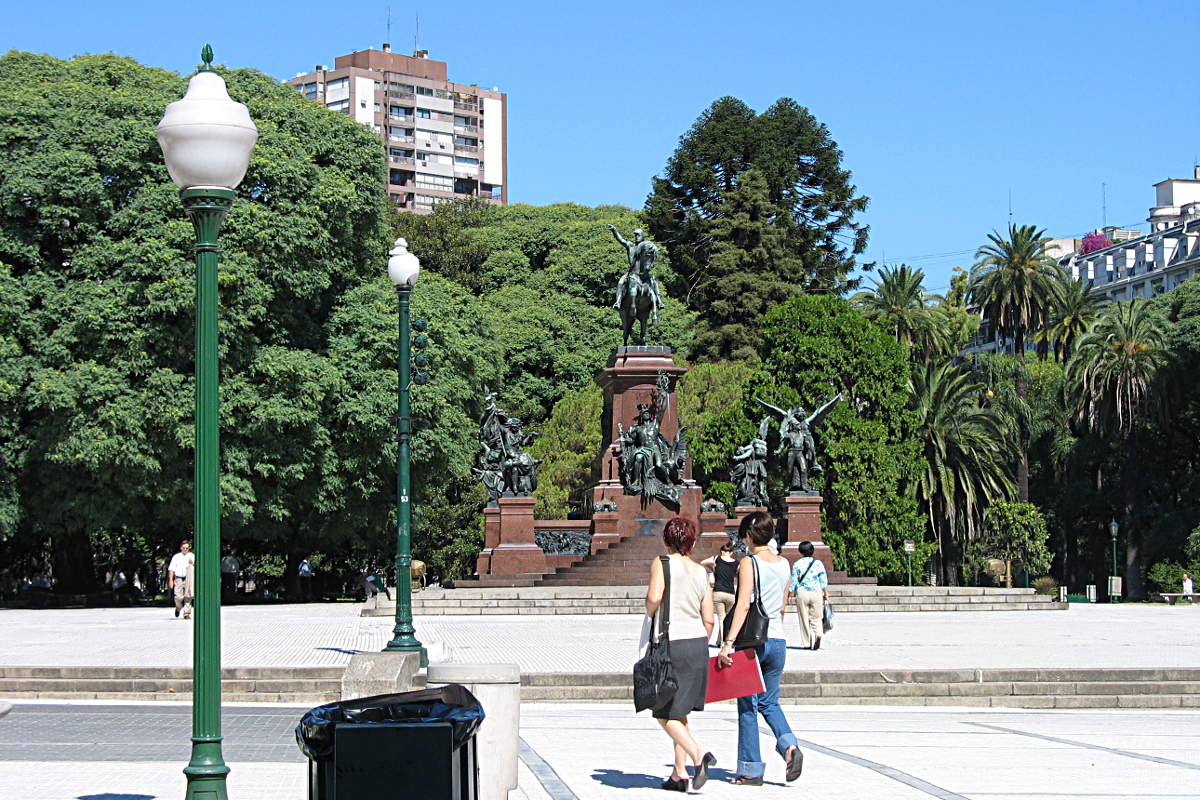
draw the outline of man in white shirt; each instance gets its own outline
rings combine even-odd
[[[195,561],[195,556],[190,550],[190,542],[184,540],[180,547],[180,552],[174,555],[168,565],[168,589],[174,591],[175,617],[179,617],[182,609],[184,619],[190,619],[193,603],[193,576]]]
[[[1182,593],[1186,595],[1190,595],[1194,593],[1194,585],[1192,579],[1188,573],[1184,573],[1182,581]],[[1192,597],[1187,597],[1189,603],[1194,602]]]

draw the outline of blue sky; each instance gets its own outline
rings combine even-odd
[[[1152,183],[1170,177],[1189,177],[1200,147],[1200,117],[1194,59],[1200,2],[1029,2],[757,2],[480,3],[466,1],[425,8],[390,1],[394,50],[411,52],[418,12],[421,46],[448,63],[452,81],[499,87],[509,93],[510,201],[538,204],[557,202],[643,204],[651,176],[662,169],[678,138],[713,100],[728,93],[761,110],[780,96],[791,96],[828,125],[861,192],[871,197],[869,260],[905,261],[926,270],[929,290],[942,290],[955,263],[967,266],[988,232],[1008,224],[1010,194],[1014,222],[1042,225],[1049,235],[1078,235],[1101,224],[1101,183],[1106,184],[1108,224],[1143,223],[1153,200]],[[201,44],[211,41],[220,63],[256,68],[281,79],[386,40],[389,2],[293,3],[60,2],[9,4],[0,45],[67,58],[80,53],[113,52],[178,72],[191,72]]]

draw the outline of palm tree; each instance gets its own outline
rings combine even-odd
[[[1019,226],[1010,223],[1007,240],[994,232],[988,236],[989,242],[976,251],[976,264],[972,271],[969,289],[969,304],[978,308],[982,315],[991,320],[999,332],[1013,340],[1017,357],[1023,359],[1027,334],[1043,323],[1057,295],[1062,269],[1045,253],[1046,241],[1043,230],[1031,225]]]
[[[985,388],[969,371],[948,362],[917,364],[910,379],[910,389],[918,419],[915,434],[923,450],[923,469],[915,486],[918,501],[928,518],[932,534],[938,543],[944,582],[952,575],[947,563],[945,543],[947,537],[958,538],[960,518],[965,521],[965,536],[971,538],[982,510],[991,500],[1009,496],[1013,488],[1011,469],[1014,448],[1010,430],[997,410],[981,406],[979,402]]]
[[[1085,332],[1098,315],[1102,302],[1099,296],[1091,291],[1092,281],[1076,280],[1063,271],[1055,305],[1051,309],[1047,324],[1037,334],[1038,338],[1053,345],[1055,359],[1065,362],[1069,359],[1074,341]]]
[[[898,343],[910,345],[915,332],[924,326],[926,316],[925,311],[926,297],[923,285],[924,272],[902,264],[893,268],[885,266],[879,268],[879,279],[875,280],[871,289],[857,294],[850,300],[861,308],[864,316],[892,333]]]
[[[1067,379],[1077,398],[1075,413],[1079,422],[1094,432],[1115,436],[1119,440],[1123,457],[1120,468],[1122,530],[1126,533],[1125,583],[1131,599],[1143,599],[1145,595],[1140,572],[1141,533],[1136,524],[1135,509],[1138,499],[1139,478],[1138,443],[1139,418],[1145,413],[1156,411],[1161,404],[1153,392],[1156,375],[1165,358],[1166,323],[1163,317],[1144,301],[1136,299],[1128,303],[1114,303],[1105,308],[1092,326],[1075,344],[1075,353],[1068,364]]]
[[[978,308],[981,314],[991,320],[998,331],[1013,339],[1016,357],[1023,361],[1027,334],[1043,324],[1058,296],[1062,270],[1045,251],[1047,241],[1042,230],[1032,225],[1020,226],[1010,223],[1007,240],[994,232],[988,236],[989,241],[976,252],[977,262],[971,273],[969,290],[970,304]],[[1023,445],[1018,471],[1018,500],[1028,503],[1028,459]],[[1027,383],[1021,382],[1016,388],[1023,398],[1027,393]],[[1022,431],[1021,442],[1027,442],[1027,432]]]

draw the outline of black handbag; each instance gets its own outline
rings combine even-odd
[[[770,619],[762,604],[759,582],[758,564],[754,556],[748,556],[752,562],[754,570],[754,583],[752,599],[743,624],[734,642],[735,648],[742,649],[754,647],[766,643],[768,637],[769,623]],[[734,616],[734,612],[728,612],[723,622],[723,641],[729,641],[729,632]]]
[[[647,709],[657,711],[670,705],[679,687],[674,676],[670,653],[669,635],[670,613],[670,565],[668,557],[662,555],[661,559],[664,576],[664,592],[659,608],[659,620],[657,635],[652,626],[647,654],[636,662],[633,669],[635,712]]]

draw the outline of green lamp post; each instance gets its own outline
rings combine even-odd
[[[388,273],[396,288],[399,308],[398,422],[397,489],[397,515],[398,529],[395,563],[397,589],[394,634],[383,652],[411,652],[419,654],[421,667],[428,666],[427,652],[415,635],[412,619],[410,458],[411,435],[410,386],[412,382],[424,383],[426,379],[422,371],[410,377],[410,304],[412,292],[420,272],[419,259],[408,251],[406,239],[398,238],[389,254]],[[425,347],[424,333],[418,332],[418,350]],[[425,328],[423,321],[415,327]]]
[[[220,552],[218,374],[218,232],[246,170],[258,133],[245,106],[230,99],[223,79],[212,69],[212,48],[206,44],[202,51],[203,65],[190,80],[186,96],[168,106],[156,132],[169,174],[180,189],[182,203],[196,230],[196,257],[195,530],[196,573],[193,657],[193,726],[191,759],[184,771],[188,781],[186,797],[192,800],[225,800],[227,768],[221,753]]]
[[[1116,520],[1112,519],[1109,524],[1109,529],[1111,537],[1112,549],[1112,566],[1111,577],[1109,583],[1109,597],[1110,603],[1114,603],[1119,602],[1119,589],[1116,588],[1118,582],[1114,579],[1119,578],[1118,567],[1117,545],[1120,526]]]

